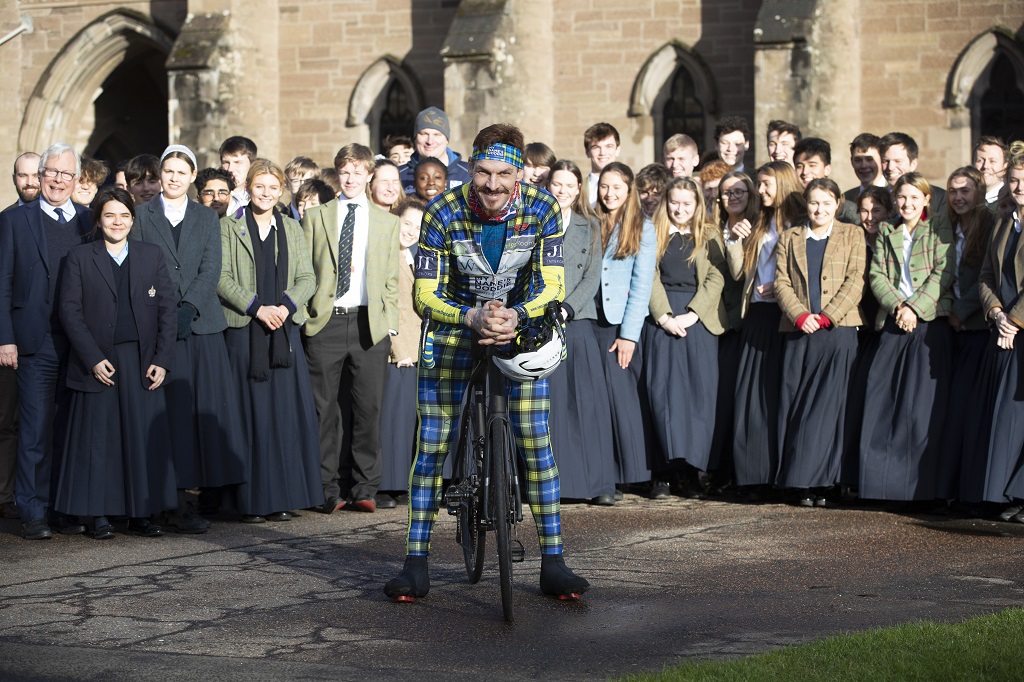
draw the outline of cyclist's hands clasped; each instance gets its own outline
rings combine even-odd
[[[489,301],[481,308],[470,309],[466,316],[466,325],[481,337],[479,343],[483,345],[501,344],[512,341],[515,337],[515,331],[518,325],[518,315],[515,310],[505,307],[501,301]]]

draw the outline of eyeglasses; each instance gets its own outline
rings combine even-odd
[[[55,169],[43,167],[42,171],[44,177],[51,179],[59,177],[62,180],[67,181],[71,181],[76,177],[76,173],[68,171],[62,171]]]
[[[230,197],[230,190],[204,190],[199,193],[203,197],[211,198],[218,197],[224,198],[226,197]]]
[[[728,199],[736,198],[740,198],[747,194],[749,190],[743,189],[737,189],[735,190],[729,190],[720,192],[720,196],[724,197]]]

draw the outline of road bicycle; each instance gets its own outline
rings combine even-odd
[[[460,425],[460,439],[453,466],[453,478],[444,496],[448,513],[456,517],[456,540],[463,549],[466,572],[470,582],[476,584],[482,577],[487,533],[493,532],[496,546],[503,614],[506,622],[513,622],[513,564],[524,561],[526,551],[518,538],[518,525],[523,519],[516,450],[508,414],[505,378],[493,360],[495,349],[474,344],[474,362]]]

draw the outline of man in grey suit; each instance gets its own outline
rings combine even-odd
[[[343,189],[336,200],[306,210],[302,222],[317,279],[317,288],[308,304],[309,319],[303,328],[303,340],[308,362],[320,428],[322,481],[324,492],[323,512],[329,514],[347,505],[358,511],[374,512],[377,505],[395,507],[394,499],[376,496],[382,473],[379,443],[380,418],[390,341],[398,328],[398,218],[376,207],[366,196],[366,187],[374,167],[373,151],[361,144],[349,144],[339,150],[334,162]],[[343,406],[350,403],[352,410],[351,459],[343,451]],[[349,395],[344,395],[342,387],[344,377],[351,379]]]

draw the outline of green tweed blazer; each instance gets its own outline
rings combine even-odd
[[[252,238],[244,217],[239,218],[225,217],[220,220],[222,249],[222,261],[221,274],[217,290],[229,328],[242,328],[254,318],[244,314],[256,296],[257,288]],[[283,217],[284,226],[288,249],[288,287],[284,293],[294,304],[298,311],[291,316],[294,324],[301,325],[307,320],[305,305],[315,289],[316,282],[307,245],[300,225],[291,217]],[[275,301],[267,304],[276,305],[281,302]]]
[[[729,326],[725,304],[722,296],[726,274],[726,267],[723,243],[719,231],[715,227],[713,238],[706,242],[705,248],[697,252],[694,262],[696,272],[697,290],[687,307],[691,311],[695,313],[708,331],[715,335],[721,335]],[[664,314],[679,315],[684,311],[672,311],[661,279],[659,266],[655,273],[649,305],[649,310],[655,322]]]
[[[863,324],[859,308],[866,272],[866,248],[863,228],[836,220],[826,246],[821,269],[820,284],[821,313],[838,326],[855,327]],[[776,256],[775,295],[784,314],[780,322],[780,331],[787,332],[797,331],[796,320],[805,313],[810,313],[810,286],[808,278],[809,268],[807,260],[807,227],[802,225],[786,230],[779,239]]]
[[[915,288],[914,294],[906,298],[899,292],[903,262],[904,230],[901,219],[892,224],[884,221],[880,227],[869,272],[871,290],[880,305],[875,324],[875,330],[882,330],[886,316],[893,315],[899,306],[906,303],[922,321],[929,321],[948,315],[951,309],[955,264],[955,245],[951,230],[944,225],[921,220],[916,228],[909,266],[911,282]]]

